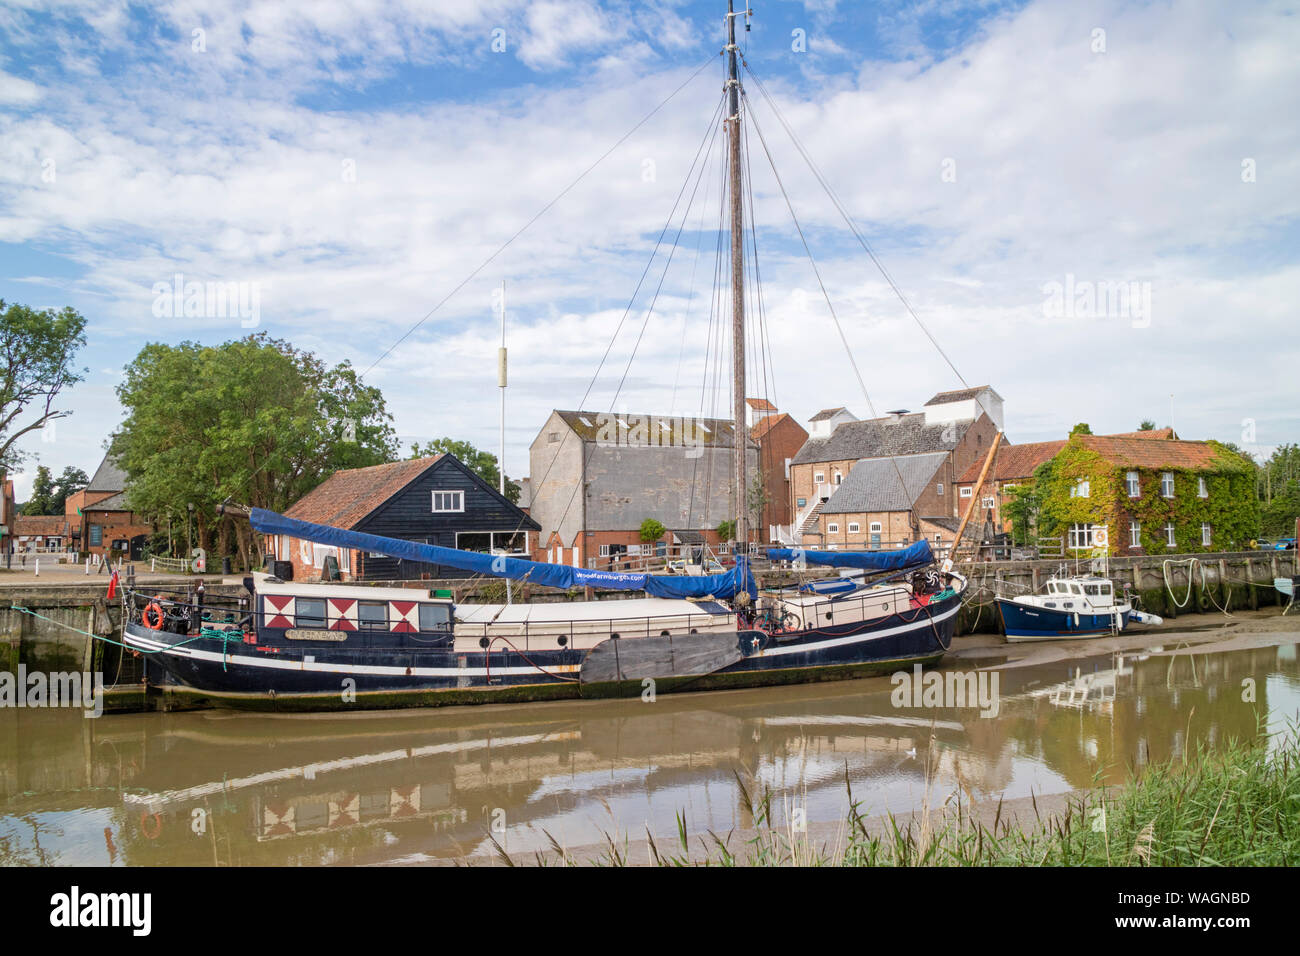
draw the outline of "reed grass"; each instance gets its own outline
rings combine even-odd
[[[886,814],[881,825],[870,826],[861,802],[854,796],[846,773],[849,812],[831,840],[815,844],[786,811],[780,824],[773,813],[773,795],[768,789],[755,795],[737,773],[737,786],[755,824],[745,839],[711,832],[691,836],[684,813],[677,814],[677,837],[670,847],[657,843],[647,829],[650,864],[664,866],[1292,866],[1300,864],[1300,735],[1293,724],[1275,738],[1263,732],[1251,740],[1231,740],[1213,749],[1200,742],[1194,752],[1145,769],[1118,787],[1097,787],[1069,799],[1061,812],[1042,816],[1033,801],[1034,822],[1028,826],[1004,818],[1000,802],[991,825],[972,816],[957,791],[936,808],[928,792],[919,811],[904,818]],[[615,866],[631,865],[628,842],[606,834],[606,849],[596,863]],[[535,863],[576,865],[579,861],[552,841],[554,856],[537,853]]]

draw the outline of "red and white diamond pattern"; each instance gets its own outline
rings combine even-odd
[[[294,611],[294,597],[290,595],[265,595],[265,602],[266,628],[291,628],[295,625],[293,621]]]
[[[329,629],[341,631],[357,631],[358,603],[355,599],[329,598]]]
[[[417,602],[411,601],[392,601],[390,605],[390,630],[394,632],[414,632],[418,630]]]

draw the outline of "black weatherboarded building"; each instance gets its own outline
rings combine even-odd
[[[466,550],[486,552],[501,549],[528,554],[540,526],[452,455],[445,454],[338,472],[286,510],[286,516],[348,530]],[[293,562],[295,580],[329,577],[336,565],[340,578],[359,580],[398,580],[464,577],[469,573],[444,566],[410,562],[376,554],[321,545],[282,536],[272,536],[266,546],[281,560]]]

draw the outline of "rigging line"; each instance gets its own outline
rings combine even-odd
[[[763,83],[747,62],[742,59],[745,69],[754,80],[764,98],[818,182],[826,192],[848,227],[887,282],[893,292],[963,385],[969,389],[969,384],[937,340],[927,327],[860,230],[831,185],[826,179],[789,124]]]
[[[612,413],[644,335],[676,250],[678,241],[688,219],[704,173],[716,134],[717,120],[725,103],[725,96],[721,97],[686,175],[651,257],[642,276],[643,281],[655,259],[664,237],[671,226],[678,207],[693,176],[695,183],[683,213],[681,222],[675,235],[645,317],[624,370],[610,402],[610,409]],[[564,523],[581,486],[580,482],[575,484],[573,491],[557,526]],[[642,283],[638,282],[637,290],[624,315],[625,321]],[[585,457],[588,453],[584,444],[583,453],[585,465]],[[697,164],[700,170],[696,175]]]
[[[695,279],[702,253],[704,231],[704,221],[708,211],[709,195],[709,187],[706,185],[706,192],[701,204],[701,212],[697,232],[696,254],[692,266],[687,303],[684,309],[682,338],[670,401],[669,415],[675,414],[675,403],[685,354],[691,306],[695,300]]]
[[[864,380],[825,286],[805,235],[794,211],[793,206],[775,165],[764,135],[751,110],[749,114],[775,179],[792,218],[806,254],[809,260],[843,346],[873,418],[878,417]],[[908,511],[915,525],[916,518],[909,493],[897,462],[896,456],[891,454],[890,460],[898,479],[904,497],[908,502]],[[883,425],[880,431],[883,438]]]
[[[518,238],[553,207],[580,182],[674,98],[714,61],[714,56],[721,56],[720,52],[711,56],[680,85],[615,142],[598,158],[584,170],[457,285],[418,321],[381,354],[358,378],[364,378],[400,344],[420,327]]]
[[[709,318],[706,339],[706,349],[703,357],[700,399],[694,430],[695,438],[699,438],[699,422],[704,419],[705,404],[710,376],[710,364],[715,348],[715,327],[718,335],[716,348],[720,350],[722,332],[718,324],[721,313],[720,296],[724,234],[723,230],[727,173],[728,166],[726,153],[720,151],[718,223],[715,235],[715,250],[714,281],[711,287]],[[693,459],[688,509],[685,520],[685,529],[693,527],[695,499],[700,461],[704,454]],[[713,457],[710,445],[708,464],[711,473]],[[707,493],[704,514],[708,516]]]
[[[577,411],[582,411],[593,389],[635,302],[640,289],[651,268],[666,235],[672,224],[678,206],[690,180],[691,174],[703,148],[715,128],[726,98],[722,96],[710,119],[696,156],[671,209],[627,305],[612,334],[600,361],[584,392]],[[549,474],[564,448],[573,429],[566,428],[555,452],[533,492],[534,496],[544,486]],[[522,521],[516,526],[515,534],[522,528]],[[554,529],[557,534],[561,529],[558,523]],[[565,515],[569,512],[566,506]]]
[[[775,400],[775,373],[770,358],[770,344],[767,337],[766,307],[764,301],[757,243],[757,220],[753,198],[753,180],[749,148],[748,127],[742,126],[745,147],[744,156],[746,176],[746,194],[748,198],[751,248],[752,253],[755,312],[756,352],[760,370],[763,393],[762,398],[778,409],[770,415],[779,414],[779,404]],[[760,476],[765,464],[768,475],[772,472],[774,459],[772,443],[768,441],[760,443]],[[765,510],[772,505],[767,499],[766,482],[760,478],[760,492],[758,497]]]

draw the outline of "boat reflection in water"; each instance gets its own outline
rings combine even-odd
[[[865,812],[906,812],[922,802],[929,757],[933,800],[960,788],[964,798],[1051,792],[1123,780],[1128,768],[1180,755],[1201,740],[1210,746],[1259,735],[1256,713],[1295,714],[1300,707],[1300,677],[1294,645],[1211,654],[1110,658],[1002,670],[1000,713],[983,719],[977,710],[893,708],[889,679],[662,697],[653,702],[614,700],[391,713],[282,716],[218,713],[112,716],[91,720],[60,712],[11,711],[0,726],[0,863],[181,864],[206,865],[412,862],[491,853],[490,831],[511,852],[601,843],[604,834],[675,837],[679,810],[694,835],[752,826],[737,777],[753,792],[770,787],[778,822],[791,807],[804,807],[810,821],[840,821],[847,810],[846,779]],[[1244,678],[1254,680],[1257,700],[1242,701]]]

